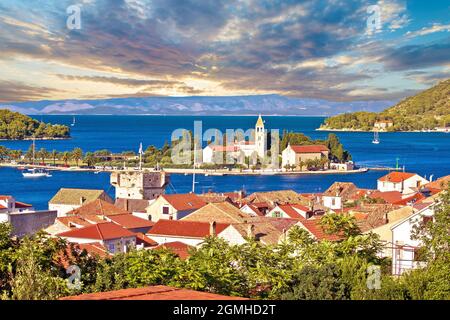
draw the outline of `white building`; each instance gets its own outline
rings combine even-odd
[[[423,262],[419,261],[418,250],[420,248],[421,244],[420,240],[412,239],[414,228],[423,222],[426,222],[433,219],[434,213],[434,206],[437,204],[432,204],[418,211],[395,224],[391,227],[392,237],[392,273],[395,275],[399,275],[406,271],[423,266]]]
[[[261,159],[265,157],[267,149],[267,132],[265,128],[263,119],[260,114],[257,120],[254,131],[254,142],[252,138],[250,141],[242,140],[234,142],[231,146],[229,145],[224,146],[211,144],[205,147],[202,152],[202,163],[219,163],[214,159],[218,156],[220,160],[224,158],[223,153],[227,152],[230,157],[241,160],[243,162],[243,157],[251,157],[256,154]]]
[[[282,151],[282,168],[286,170],[286,166],[294,166],[298,169],[302,170],[305,168],[307,160],[313,160],[325,158],[328,159],[329,154],[329,150],[326,146],[322,145],[289,145]],[[302,168],[299,167],[302,162]]]
[[[390,173],[382,177],[377,180],[377,189],[382,192],[393,191],[397,191],[403,194],[409,194],[417,192],[419,188],[426,183],[430,182],[417,174],[413,173],[399,172],[390,172]]]

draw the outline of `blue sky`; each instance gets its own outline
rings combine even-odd
[[[450,77],[450,1],[412,1],[390,0],[371,1],[339,0],[328,1],[224,0],[67,0],[54,1],[1,0],[0,8],[0,102],[52,99],[83,99],[137,96],[166,96],[276,94],[343,101],[400,99],[431,86],[437,82]],[[80,7],[81,30],[67,28],[67,8],[74,4]],[[375,4],[380,15],[380,29],[370,32],[367,27],[367,8]]]

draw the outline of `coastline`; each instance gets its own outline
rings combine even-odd
[[[208,176],[215,176],[238,175],[245,176],[290,175],[317,175],[340,174],[349,174],[364,173],[370,170],[369,168],[362,168],[346,171],[338,170],[316,171],[250,171],[240,171],[216,170],[194,169],[166,168],[162,171],[173,174],[183,174],[187,175],[195,173],[196,174]],[[59,167],[36,165],[27,164],[23,165],[15,164],[1,163],[0,167],[15,168],[41,168],[53,171],[85,172],[105,172],[128,171],[138,171],[133,168],[129,168],[125,170],[109,169],[97,169],[74,167]],[[155,171],[152,169],[146,169],[149,171]]]
[[[396,131],[376,130],[368,130],[352,129],[346,128],[342,129],[324,128],[320,127],[316,129],[315,130],[315,131],[336,132],[364,132],[368,133],[372,132],[387,133],[449,133],[450,131],[438,130],[418,130],[400,131]]]
[[[69,137],[63,138],[56,138],[46,137],[36,138],[33,140],[37,141],[41,141],[56,140],[69,140],[71,139],[70,135]],[[0,141],[31,141],[34,139],[31,137],[26,137],[28,138],[18,139],[0,139]]]

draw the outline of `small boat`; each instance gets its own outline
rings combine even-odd
[[[75,116],[74,118],[73,116],[73,121],[71,125],[72,127],[75,126],[76,122]]]
[[[26,178],[36,178],[47,177],[51,177],[51,175],[47,170],[43,169],[35,168],[31,168],[33,169],[29,169],[22,172],[23,177]]]
[[[374,144],[378,144],[380,143],[378,131],[375,131],[374,134],[374,138],[372,142]]]

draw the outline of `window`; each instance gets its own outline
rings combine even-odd
[[[273,217],[277,218],[281,218],[281,212],[277,211],[273,213]]]
[[[114,243],[110,243],[109,245],[108,243],[108,251],[112,253],[116,252],[115,251],[115,247]]]
[[[332,198],[331,202],[332,206],[335,206],[336,202],[335,198]]]
[[[168,215],[169,213],[169,207],[167,206],[163,206],[162,209],[162,214],[164,214]]]

